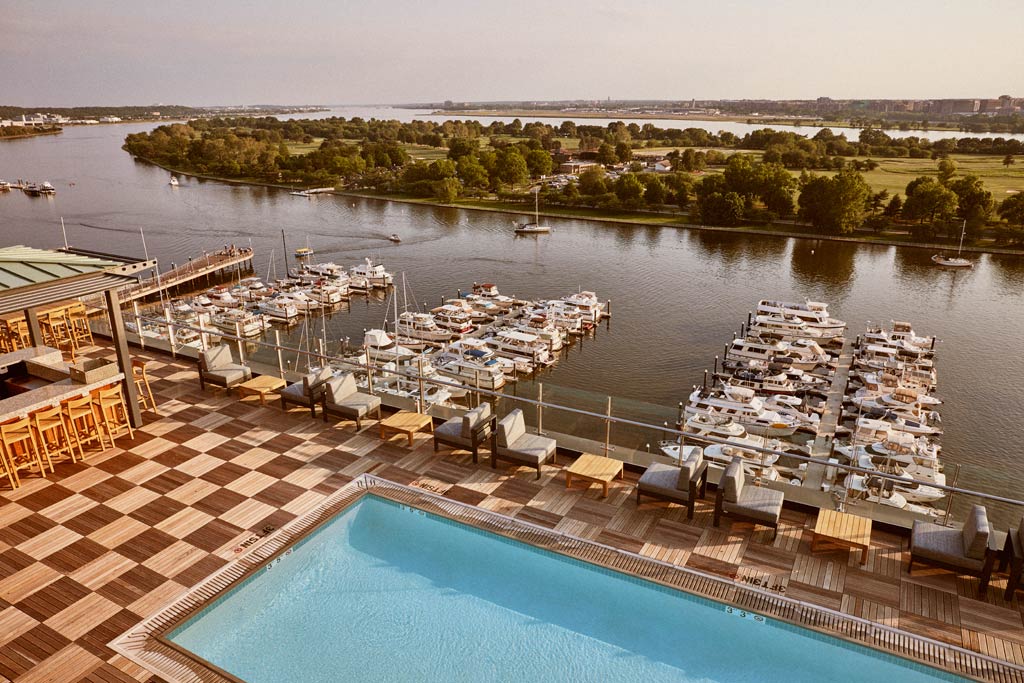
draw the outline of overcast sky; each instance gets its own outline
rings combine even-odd
[[[763,98],[916,98],[1024,96],[1024,0],[957,1],[869,0],[839,3],[826,0],[658,0],[643,2],[592,0],[450,0],[442,2],[319,0],[300,1],[154,0],[5,0],[0,7],[0,104],[65,106],[93,104],[390,103],[445,100]]]

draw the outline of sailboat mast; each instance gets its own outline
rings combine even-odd
[[[962,230],[959,243],[957,255],[958,259],[961,255],[962,245],[966,230],[966,219],[963,220]]]
[[[284,271],[287,278],[288,274],[287,247],[284,228],[281,231],[282,243],[283,247]]]
[[[540,187],[536,188],[534,193],[535,195],[535,224],[539,226],[539,188]]]

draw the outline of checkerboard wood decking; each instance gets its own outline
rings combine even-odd
[[[326,424],[300,409],[285,412],[217,390],[200,393],[193,364],[143,352],[136,355],[152,360],[147,369],[163,417],[147,412],[145,426],[107,451],[90,455],[84,463],[61,462],[49,479],[26,477],[20,489],[0,488],[0,681],[156,681],[161,679],[110,650],[107,643],[230,561],[243,541],[288,523],[364,471],[548,528],[683,566],[693,567],[1020,664],[1024,663],[1024,604],[1001,600],[1006,576],[995,576],[986,601],[975,600],[976,579],[932,568],[905,574],[907,539],[874,529],[867,564],[860,565],[860,550],[809,551],[816,515],[785,509],[774,542],[768,529],[726,520],[719,530],[711,526],[712,499],[698,502],[695,518],[687,522],[684,508],[656,501],[637,507],[631,495],[638,475],[627,471],[603,499],[599,484],[566,490],[561,467],[545,467],[539,482],[526,468],[475,466],[468,451],[433,453],[429,433],[416,434],[412,449],[402,441],[380,442],[372,424],[355,434],[353,423]],[[94,348],[91,356],[108,356],[108,349]]]

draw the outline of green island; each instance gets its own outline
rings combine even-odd
[[[955,243],[965,229],[965,248],[981,251],[1019,251],[1024,235],[1024,165],[1016,163],[1024,145],[1019,139],[969,137],[932,141],[916,137],[894,138],[877,129],[862,129],[856,141],[824,127],[812,137],[766,128],[743,135],[618,122],[600,126],[566,121],[557,126],[542,122],[415,121],[411,122],[335,118],[283,121],[273,118],[216,117],[169,125],[127,136],[123,149],[137,157],[171,170],[212,178],[299,188],[331,186],[340,192],[477,209],[524,212],[536,193],[546,215],[799,236],[943,247]]]
[[[11,140],[39,136],[60,134],[63,129],[59,126],[34,127],[22,126],[0,126],[0,140]]]

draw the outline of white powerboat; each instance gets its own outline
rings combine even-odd
[[[583,317],[584,322],[594,324],[598,323],[604,316],[604,304],[599,301],[595,293],[590,291],[580,291],[580,292],[563,297],[563,301],[577,309]]]
[[[259,336],[265,330],[269,328],[269,324],[264,316],[241,309],[234,308],[220,311],[211,316],[211,321],[214,326],[231,334],[239,334],[246,337]]]
[[[519,331],[507,330],[497,331],[493,336],[485,339],[486,343],[499,355],[514,358],[529,358],[534,365],[547,365],[554,362],[547,344],[537,335]]]
[[[846,325],[844,321],[830,317],[827,304],[808,300],[804,302],[790,302],[764,299],[759,302],[757,308],[757,315],[780,315],[798,318],[814,329],[820,330],[824,334],[841,336],[845,332]]]
[[[437,371],[441,374],[458,380],[473,387],[493,391],[499,390],[506,385],[506,376],[501,363],[498,359],[492,358],[484,360],[468,355],[458,358],[451,358],[438,364]]]
[[[179,181],[178,180],[175,176],[171,175],[168,184],[173,187],[177,187],[179,185]]]
[[[738,387],[726,387],[721,391],[706,392],[698,387],[690,396],[685,412],[688,416],[703,412],[731,418],[746,428],[748,432],[761,436],[781,437],[790,436],[795,433],[800,424],[792,418],[764,408],[763,402],[752,391]]]
[[[843,332],[837,329],[812,327],[796,316],[777,314],[772,315],[759,315],[755,316],[749,327],[748,333],[753,336],[777,338],[783,341],[791,341],[799,339],[810,339],[831,340],[841,337]]]
[[[385,270],[384,266],[380,264],[374,264],[372,260],[367,257],[364,262],[355,266],[350,269],[350,275],[354,278],[364,278],[369,281],[371,286],[377,288],[385,288],[393,284],[393,275]]]
[[[449,330],[441,327],[436,323],[433,315],[429,313],[415,313],[407,311],[399,315],[396,327],[396,333],[403,336],[430,342],[449,342],[454,334]]]
[[[269,317],[280,320],[290,320],[298,317],[299,310],[293,300],[289,297],[284,295],[266,299],[259,302],[258,307],[259,312]]]
[[[450,304],[446,304],[431,310],[436,324],[440,327],[460,336],[471,333],[475,328],[469,313],[460,307]]]
[[[846,488],[850,499],[864,501],[883,505],[930,517],[937,517],[940,513],[934,508],[908,502],[907,498],[897,490],[895,482],[881,478],[856,474],[847,474]]]
[[[792,342],[772,341],[759,338],[734,338],[725,354],[725,360],[734,364],[741,365],[752,361],[770,364],[777,364],[803,371],[813,370],[817,366],[829,363],[831,359],[817,344],[809,345],[800,340]]]

